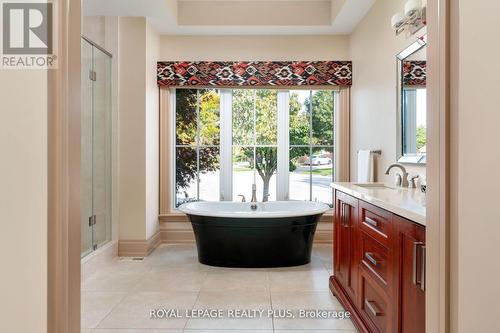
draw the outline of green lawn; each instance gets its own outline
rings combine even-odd
[[[241,172],[248,171],[252,171],[252,169],[251,168],[241,167],[234,167],[233,170],[235,172]]]
[[[314,169],[316,170],[312,170],[312,174],[317,175],[327,176],[331,176],[332,174],[332,170],[330,169]],[[251,168],[241,167],[234,167],[233,170],[235,172],[239,172],[252,171],[252,169]],[[301,172],[299,171],[295,171],[298,173],[307,173],[310,171],[306,170],[308,171]]]
[[[329,176],[333,175],[332,174],[332,169],[314,169],[310,172],[314,175]],[[298,170],[294,171],[294,172],[302,174],[308,174],[309,172],[309,170],[307,169],[305,170]]]
[[[332,169],[314,169],[316,170],[312,170],[312,174],[326,176],[331,176],[332,174]]]

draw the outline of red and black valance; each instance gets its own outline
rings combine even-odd
[[[426,61],[403,61],[403,86],[426,86]]]
[[[199,62],[157,62],[157,81],[159,86],[216,86],[221,87],[254,86],[347,86],[352,85],[352,63],[348,61],[268,61],[264,62],[254,61],[228,62],[214,61],[203,61]]]

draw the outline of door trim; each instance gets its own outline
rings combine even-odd
[[[458,31],[454,25],[458,17],[458,4],[450,0],[430,0],[428,4],[427,14],[428,18],[428,76],[427,80],[428,94],[427,111],[428,117],[428,127],[427,189],[426,248],[428,252],[426,266],[427,276],[426,287],[426,332],[434,332],[445,333],[450,331],[449,291],[450,287],[449,271],[450,255],[449,241],[450,229],[450,200],[451,192],[450,181],[451,153],[450,149],[451,127],[450,96],[451,92],[450,47],[458,37]]]
[[[81,19],[81,0],[58,1],[58,46],[58,61],[59,67],[48,71],[48,223],[48,263],[47,332],[54,333],[80,333],[80,247],[81,241],[80,208],[80,97]]]

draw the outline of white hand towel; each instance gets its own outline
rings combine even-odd
[[[360,150],[358,153],[358,175],[357,182],[374,182],[374,174],[373,157],[370,150]]]

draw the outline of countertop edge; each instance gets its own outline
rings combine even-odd
[[[330,186],[335,189],[345,193],[354,197],[358,199],[374,205],[391,212],[402,217],[418,224],[425,227],[426,225],[426,216],[413,211],[407,209],[403,207],[395,205],[389,202],[380,199],[374,196],[367,195],[346,186],[341,183],[331,183]],[[344,183],[347,184],[354,185],[354,183]]]

